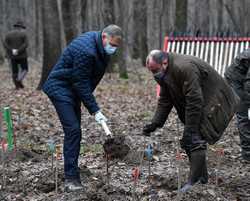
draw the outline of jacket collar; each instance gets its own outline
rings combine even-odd
[[[173,82],[170,80],[177,79],[176,73],[178,72],[178,68],[177,70],[176,66],[174,66],[174,58],[175,54],[173,53],[169,53],[168,56],[168,66],[165,72],[165,74],[164,78],[165,82],[171,82],[169,83]]]
[[[106,60],[107,59],[109,59],[109,57],[105,52],[102,41],[102,32],[100,31],[98,32],[97,32],[95,40],[96,42],[98,52],[102,58]]]

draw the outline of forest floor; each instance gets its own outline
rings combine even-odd
[[[105,136],[104,132],[91,115],[82,106],[82,126],[83,136],[81,144],[81,154],[79,158],[79,164],[82,182],[85,188],[84,192],[68,193],[63,191],[64,178],[63,173],[63,159],[53,160],[52,168],[52,155],[49,150],[49,141],[53,140],[58,146],[63,144],[63,132],[53,106],[45,95],[40,91],[36,90],[40,77],[40,66],[36,63],[30,62],[30,71],[24,83],[26,89],[15,91],[13,85],[8,65],[0,66],[0,108],[11,106],[12,116],[17,148],[15,152],[2,154],[0,168],[0,200],[17,201],[52,201],[56,200],[75,201],[79,200],[94,201],[156,200],[167,201],[183,200],[188,201],[196,200],[209,201],[233,201],[250,200],[250,165],[244,164],[240,159],[239,135],[233,120],[219,142],[208,148],[208,161],[209,181],[207,185],[195,185],[189,193],[177,195],[178,183],[178,174],[182,185],[186,181],[189,170],[187,157],[177,161],[176,153],[183,126],[178,129],[174,112],[170,116],[164,127],[145,139],[141,135],[143,125],[151,120],[157,101],[155,94],[155,84],[150,74],[144,69],[135,64],[130,69],[128,81],[119,79],[117,74],[106,74],[96,90],[96,100],[109,120],[108,124],[115,135],[125,135],[132,144],[129,156],[121,160],[116,159],[109,161],[109,179],[107,179],[106,162],[102,146]],[[154,158],[150,167],[151,175],[149,181],[149,163],[145,158],[141,161],[145,142],[153,144],[154,150]],[[135,183],[132,178],[132,169],[139,166],[143,171]],[[57,171],[58,191],[56,194],[55,175]]]

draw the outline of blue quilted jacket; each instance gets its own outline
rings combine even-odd
[[[50,99],[69,102],[74,104],[75,101],[82,101],[84,105],[88,110],[91,115],[100,109],[93,95],[93,92],[103,76],[109,60],[109,56],[105,52],[102,43],[101,32],[93,32],[88,32],[81,35],[75,39],[66,47],[58,61],[51,71],[46,82],[44,83],[43,87],[43,91],[48,95]]]

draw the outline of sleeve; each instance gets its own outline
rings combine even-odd
[[[27,36],[25,33],[23,36],[23,41],[22,45],[18,48],[18,53],[22,53],[28,46],[28,41]]]
[[[157,108],[155,112],[154,116],[152,120],[152,123],[154,123],[160,127],[162,127],[166,121],[170,112],[173,107],[173,105],[170,99],[168,98],[170,97],[168,91],[166,87],[161,87],[160,92],[160,96],[158,101]]]
[[[96,112],[100,109],[98,105],[92,92],[91,77],[92,69],[94,65],[94,57],[91,56],[86,54],[82,54],[77,56],[77,57],[74,61],[74,69],[72,77],[72,83],[74,91],[75,91],[80,98],[84,105],[86,107],[90,114],[92,114]]]
[[[244,88],[245,88],[243,83],[238,80],[233,81],[233,84],[230,84],[230,85],[234,90],[238,96],[242,99],[244,96]]]
[[[185,96],[186,107],[185,108],[185,127],[184,131],[192,132],[196,132],[199,128],[204,100],[203,99],[203,95],[200,82],[200,75],[199,71],[196,66],[190,65],[189,66],[184,68],[184,80],[183,87],[182,89]]]
[[[9,45],[8,40],[8,36],[7,34],[3,41],[3,44],[5,48],[7,51],[11,51],[12,50],[10,46]]]

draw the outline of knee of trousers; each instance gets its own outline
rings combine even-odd
[[[80,137],[81,135],[81,128],[79,124],[75,124],[71,126],[64,126],[65,137],[67,138],[68,137]]]
[[[201,140],[198,142],[191,142],[193,141],[185,142],[181,141],[180,144],[181,144],[181,148],[185,150],[187,154],[189,154],[194,151],[199,150],[206,150],[207,148],[207,144],[205,140]]]

